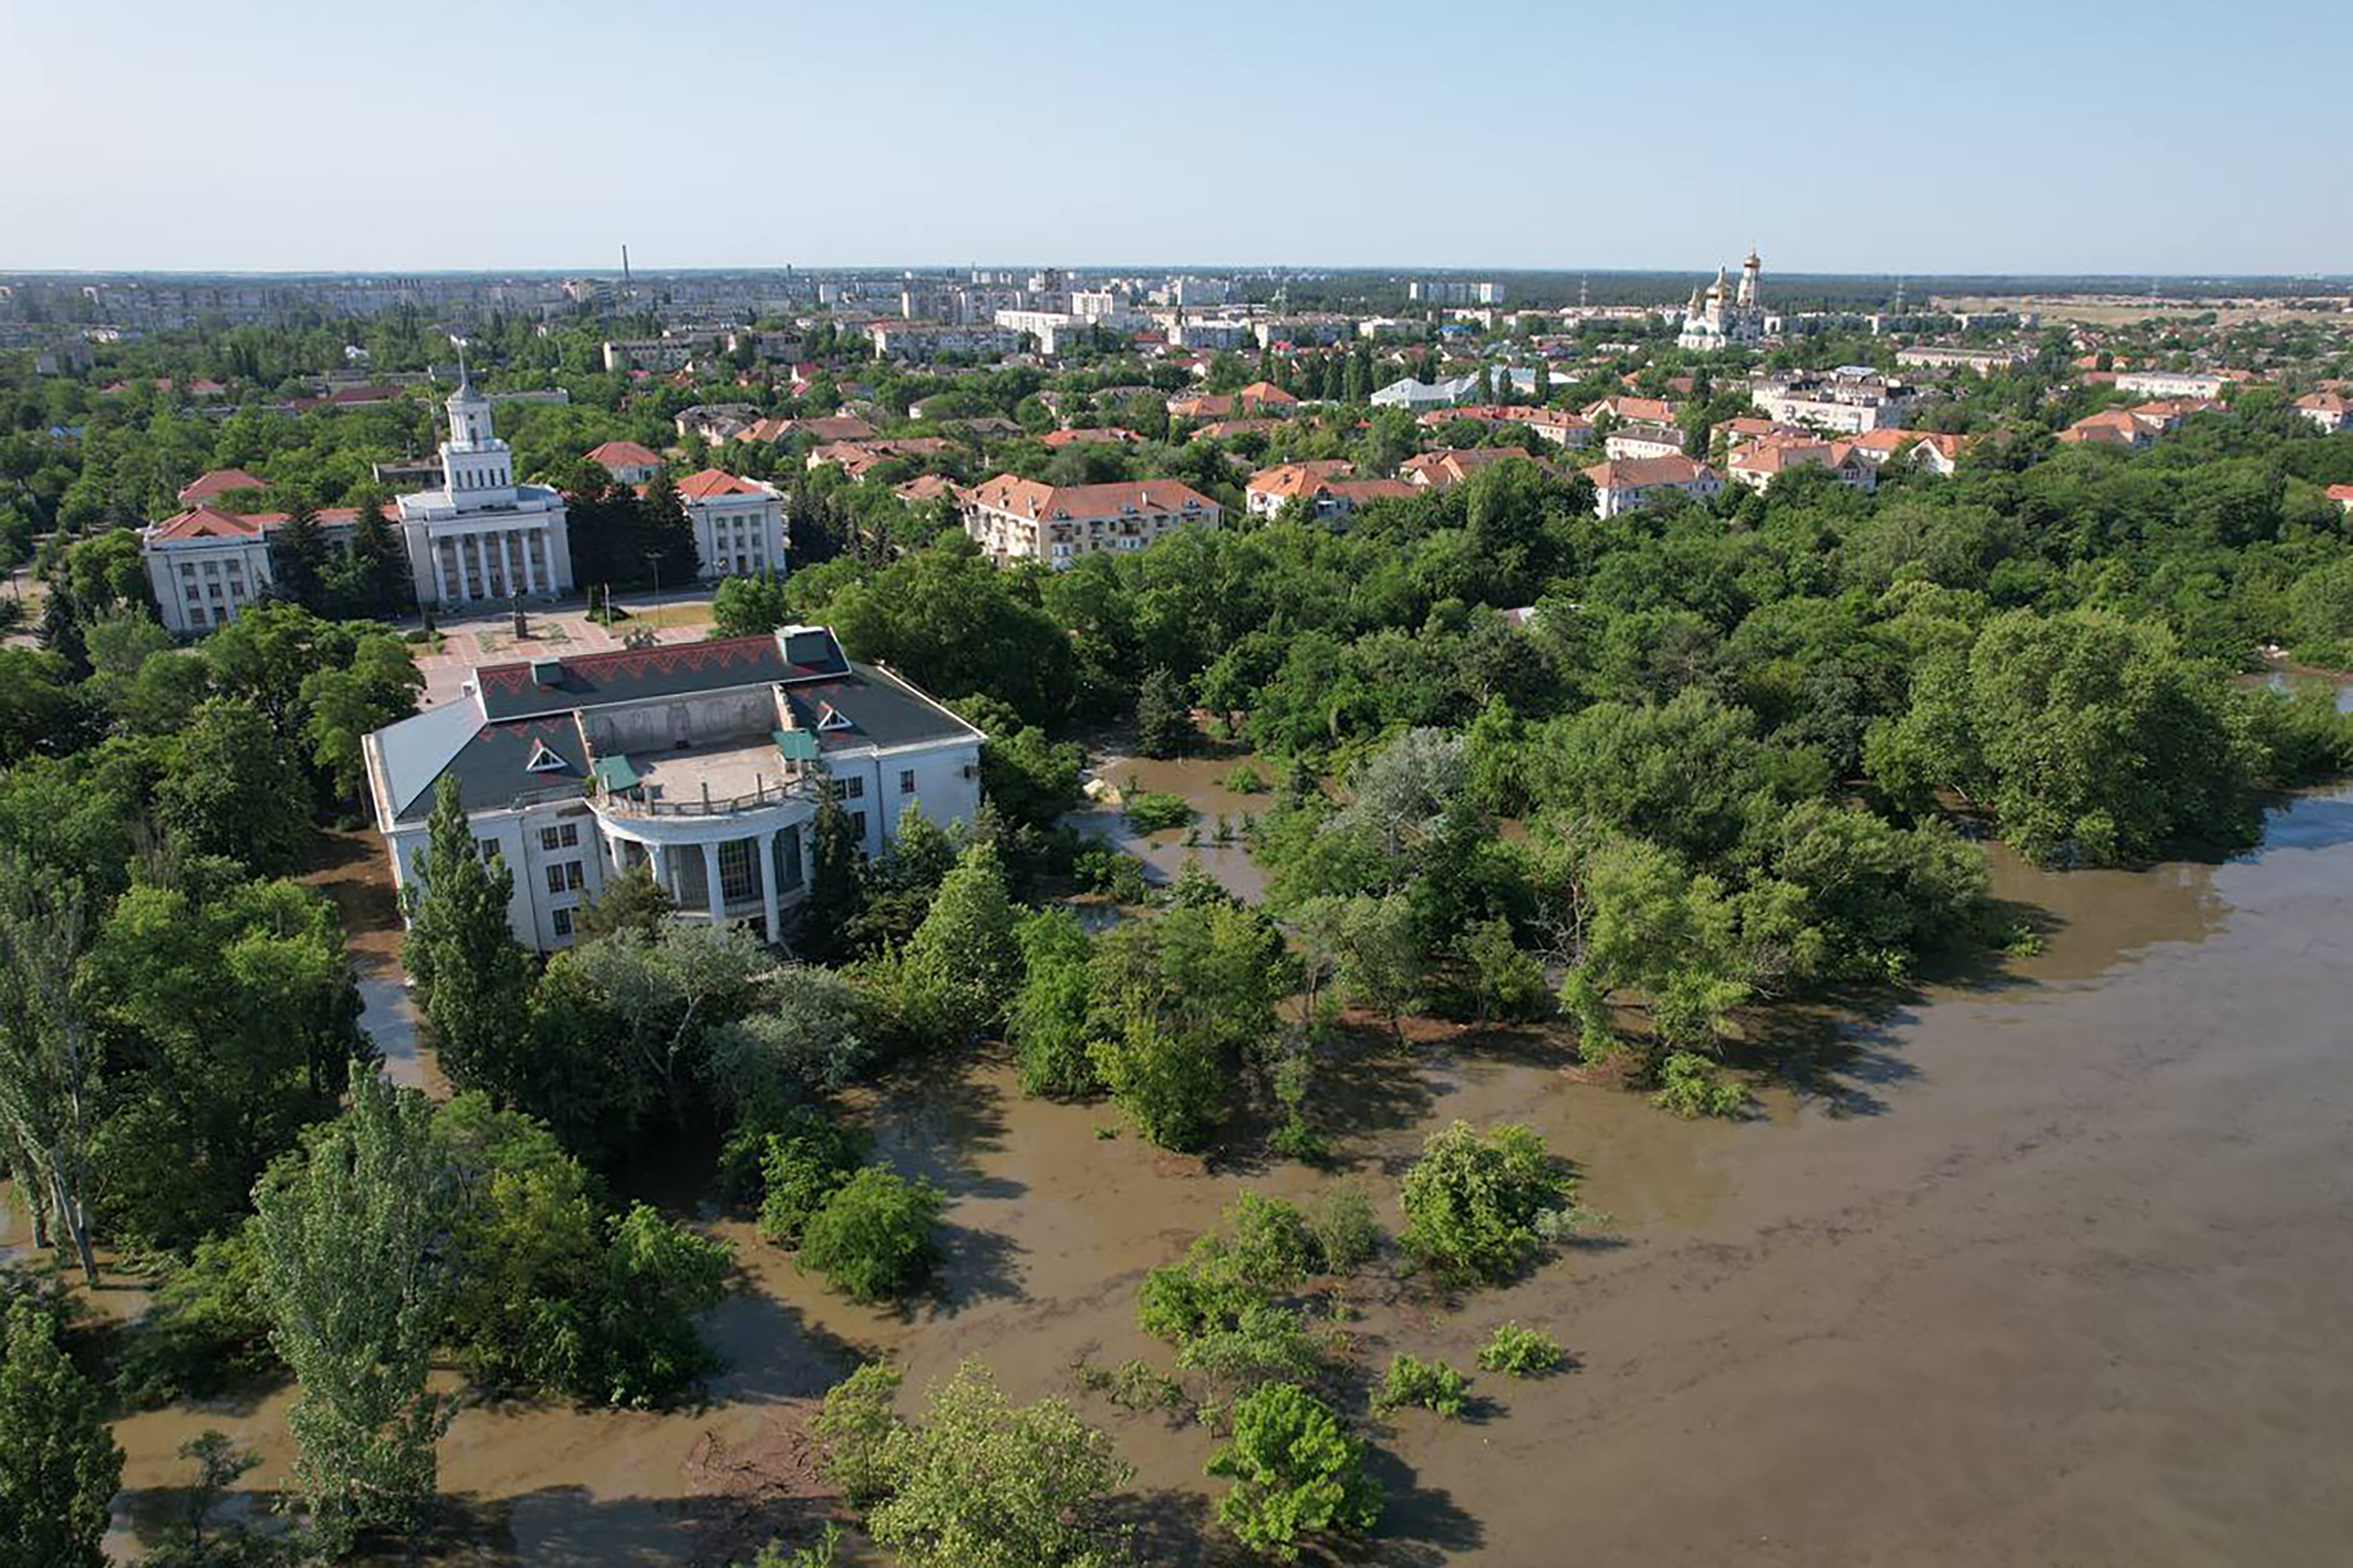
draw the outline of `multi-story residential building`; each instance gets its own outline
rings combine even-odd
[[[1440,449],[1409,457],[1399,467],[1398,478],[1416,490],[1441,490],[1464,482],[1478,471],[1512,460],[1525,461],[1549,469],[1549,464],[1521,447],[1484,447],[1466,449]]]
[[[617,482],[633,487],[646,484],[661,470],[662,461],[659,454],[635,441],[617,440],[604,442],[586,454],[587,460],[603,467]]]
[[[1606,461],[1581,471],[1595,485],[1597,515],[1609,518],[1645,503],[1652,495],[1672,490],[1704,501],[1721,493],[1722,482],[1713,469],[1688,457],[1678,455],[1639,460]]]
[[[1673,424],[1679,417],[1681,405],[1670,400],[1626,394],[1616,394],[1598,399],[1580,411],[1587,421],[1597,421],[1605,415],[1620,423],[1632,422],[1657,424]]]
[[[2117,373],[2115,385],[2119,391],[2156,398],[2220,398],[2223,387],[2234,378],[2221,372],[2187,373],[2158,370],[2129,370]]]
[[[1947,369],[1963,368],[1989,376],[2026,364],[2031,356],[2026,350],[2018,348],[1980,348],[1933,345],[1916,345],[1897,349],[1894,361],[1900,368]]]
[[[1252,474],[1245,486],[1246,508],[1251,515],[1271,518],[1294,500],[1306,507],[1314,517],[1331,523],[1345,519],[1359,507],[1377,500],[1410,498],[1418,493],[1416,487],[1399,479],[1356,479],[1353,464],[1345,460],[1315,460],[1281,465]]]
[[[1752,402],[1768,418],[1781,423],[1803,425],[1832,433],[1853,434],[1900,424],[1915,397],[1913,387],[1888,380],[1868,366],[1842,366],[1827,373],[1804,373],[1762,379],[1751,390]]]
[[[996,323],[951,323],[887,320],[870,323],[866,331],[877,355],[888,359],[927,361],[949,352],[994,360],[1018,349],[1018,333]]]
[[[1852,442],[1799,439],[1767,438],[1746,445],[1730,455],[1726,468],[1735,482],[1761,492],[1781,474],[1803,467],[1814,466],[1827,469],[1841,482],[1866,493],[1875,491],[1878,464],[1868,460]]]
[[[1506,294],[1505,285],[1496,281],[1451,280],[1419,280],[1408,281],[1408,296],[1412,302],[1443,305],[1494,305],[1504,303]]]
[[[710,467],[679,482],[678,493],[693,527],[702,579],[713,580],[733,576],[786,576],[788,567],[782,493],[774,485]]]
[[[987,480],[962,494],[965,528],[997,565],[1032,559],[1060,569],[1088,554],[1140,550],[1176,528],[1219,526],[1222,512],[1218,503],[1178,482],[1164,479],[1058,487],[1005,473]]]
[[[516,482],[509,446],[493,433],[490,401],[474,389],[461,362],[459,386],[447,401],[449,437],[440,446],[444,483],[440,488],[403,495],[397,501],[398,516],[420,602],[443,607],[521,596],[556,597],[574,588],[564,498],[551,487]]]
[[[1603,439],[1606,457],[1614,460],[1635,460],[1675,455],[1683,452],[1686,444],[1683,433],[1673,425],[1645,422],[1631,422],[1616,427]]]
[[[501,858],[514,878],[508,921],[521,943],[545,951],[571,944],[582,910],[617,876],[643,865],[689,923],[742,924],[776,944],[807,894],[818,790],[829,790],[845,809],[862,853],[881,854],[907,808],[943,827],[970,821],[977,807],[980,732],[892,673],[848,660],[828,629],[795,626],[760,636],[477,667],[458,697],[366,736],[363,746],[373,810],[400,888],[417,885],[438,786],[454,779],[480,854]]]

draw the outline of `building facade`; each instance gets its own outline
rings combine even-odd
[[[551,487],[516,482],[509,446],[493,432],[490,400],[473,388],[461,359],[459,386],[447,401],[448,437],[441,445],[442,487],[399,497],[397,512],[420,603],[445,608],[506,600],[513,597],[553,598],[571,593],[574,586],[564,498]]]
[[[679,494],[693,527],[702,578],[710,581],[733,576],[786,576],[787,548],[782,493],[771,484],[711,468],[689,476],[678,483]]]
[[[963,493],[964,527],[998,566],[1032,559],[1060,569],[1090,553],[1138,551],[1176,528],[1219,526],[1222,512],[1218,503],[1180,482],[1164,479],[1060,487],[1002,473]]]
[[[457,698],[366,736],[364,749],[375,817],[402,890],[417,885],[436,791],[445,778],[455,781],[480,853],[500,857],[514,877],[508,920],[519,942],[544,952],[571,945],[583,910],[615,877],[645,866],[686,922],[747,926],[765,941],[779,942],[810,886],[813,824],[821,789],[839,800],[863,854],[881,854],[907,808],[943,827],[970,821],[977,808],[980,732],[890,672],[849,661],[828,629],[790,626],[768,635],[479,667]]]

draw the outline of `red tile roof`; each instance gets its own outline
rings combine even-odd
[[[687,501],[707,500],[716,496],[734,494],[762,495],[765,493],[762,487],[751,481],[715,468],[707,468],[678,482],[677,488],[681,496]]]
[[[629,468],[659,468],[662,460],[658,454],[641,444],[629,440],[617,440],[605,442],[585,454],[587,459],[615,471]]]
[[[244,490],[266,489],[267,482],[241,469],[213,470],[193,481],[179,491],[176,497],[184,505],[193,506],[220,495]]]
[[[1056,487],[1008,473],[983,482],[969,493],[971,500],[980,506],[1032,519],[1060,520],[1117,517],[1128,512],[1171,514],[1191,509],[1199,514],[1217,511],[1216,503],[1177,481],[1158,479],[1077,486]]]

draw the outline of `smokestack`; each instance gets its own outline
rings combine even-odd
[[[628,248],[625,242],[621,247],[622,281],[626,287],[630,281],[630,276]]]

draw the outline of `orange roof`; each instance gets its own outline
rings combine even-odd
[[[1286,463],[1252,473],[1244,487],[1250,493],[1288,498],[1313,493],[1325,481],[1345,479],[1354,473],[1353,464],[1345,459],[1329,459]]]
[[[1235,395],[1238,400],[1246,403],[1255,402],[1264,405],[1292,405],[1299,401],[1296,397],[1274,384],[1261,380],[1246,386]]]
[[[707,500],[716,496],[736,494],[763,495],[767,493],[754,482],[715,468],[708,468],[678,482],[677,489],[682,498],[689,501]]]
[[[200,504],[149,526],[144,535],[150,543],[169,543],[208,538],[259,538],[285,523],[289,514],[281,512],[235,514]],[[314,515],[322,524],[336,525],[355,522],[359,509],[352,507],[319,508]]]
[[[604,442],[586,454],[586,459],[614,471],[627,468],[660,467],[661,459],[656,452],[635,441],[616,440]]]
[[[1601,491],[1622,490],[1659,484],[1684,484],[1713,476],[1712,471],[1684,455],[1669,455],[1651,458],[1607,461],[1580,471]]]
[[[1033,519],[1064,520],[1115,517],[1130,511],[1160,514],[1217,510],[1215,502],[1176,481],[1161,479],[1059,487],[1006,473],[980,482],[969,494],[977,505]]]
[[[1079,444],[1103,443],[1138,443],[1143,439],[1134,431],[1114,427],[1089,427],[1050,431],[1041,438],[1045,445],[1058,449]]]
[[[2353,510],[2353,484],[2337,484],[2327,487],[2326,494],[2328,498],[2337,501],[2348,510]]]
[[[220,495],[244,490],[266,488],[267,482],[239,468],[211,471],[193,481],[179,491],[176,497],[184,505],[194,506]]]

